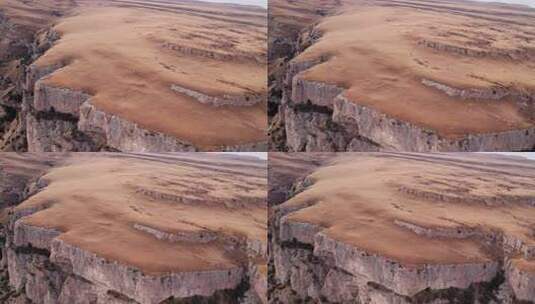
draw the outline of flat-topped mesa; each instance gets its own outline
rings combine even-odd
[[[464,2],[437,5],[427,0],[386,2],[385,1],[345,1],[334,14],[321,18],[313,31],[304,31],[298,40],[312,42],[291,60],[286,71],[286,88],[283,92],[282,105],[278,110],[284,123],[287,148],[291,151],[364,151],[387,150],[424,152],[435,151],[522,151],[535,149],[535,89],[533,82],[534,30],[535,11],[518,7]],[[307,39],[311,32],[315,33],[314,39]]]
[[[252,303],[266,303],[266,275],[264,271],[267,251],[267,218],[265,161],[204,154],[129,155],[101,153],[74,153],[63,157],[52,153],[58,160],[40,179],[47,184],[10,211],[5,261],[8,269],[10,286],[34,303],[78,303],[82,298],[91,299],[95,303],[128,303],[153,304],[169,301],[222,301],[226,303],[241,303],[245,298]],[[220,197],[218,202],[189,204],[174,198],[179,196]],[[136,190],[142,186],[153,189],[158,193],[170,193],[167,195],[150,195]],[[203,192],[191,190],[187,185],[202,185]]]
[[[266,122],[266,83],[265,66],[267,30],[265,9],[253,7],[199,2],[172,3],[165,1],[79,1],[73,13],[59,19],[52,29],[38,36],[35,43],[36,48],[50,48],[41,56],[42,51],[34,53],[35,61],[27,68],[21,131],[25,135],[29,150],[36,152],[59,151],[91,151],[114,150],[135,152],[184,151],[252,151],[263,150],[267,143],[265,136]],[[87,23],[99,25],[88,31]]]
[[[98,109],[92,103],[92,95],[80,90],[48,84],[47,79],[51,78],[55,72],[68,66],[68,62],[65,61],[46,66],[30,65],[27,77],[27,87],[32,89],[33,100],[30,106],[31,111],[26,120],[26,134],[29,151],[34,152],[57,151],[95,151],[103,149],[108,149],[124,151],[143,151],[147,152],[168,151],[196,151],[202,148],[163,132],[150,131],[136,123]],[[173,85],[171,89],[196,99],[203,103],[214,102],[216,106],[252,106],[263,102],[265,98],[259,95],[232,97],[227,95],[222,99],[208,96],[193,91],[179,91],[177,86]],[[259,142],[235,145],[210,147],[210,150],[221,151],[252,151],[261,150],[265,143]],[[199,94],[188,94],[192,92]]]
[[[345,153],[331,158],[308,175],[306,187],[275,208],[271,230],[274,274],[274,288],[278,290],[278,300],[285,301],[309,298],[338,303],[357,301],[376,303],[402,303],[467,300],[476,303],[491,298],[497,303],[507,303],[511,301],[534,301],[533,286],[535,271],[535,240],[533,232],[535,225],[535,162],[517,157],[468,154],[439,154],[435,155],[382,153],[370,154]],[[282,156],[274,155],[281,167],[275,170],[283,172],[288,168]]]

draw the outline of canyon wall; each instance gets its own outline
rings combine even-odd
[[[207,252],[201,248],[224,248],[236,262],[231,265],[220,265],[212,268],[200,265],[198,270],[176,271],[149,271],[121,260],[115,255],[108,256],[96,253],[62,238],[65,232],[62,228],[28,223],[29,219],[48,209],[62,198],[58,197],[47,203],[36,205],[29,202],[39,200],[39,196],[45,196],[52,182],[46,176],[57,166],[68,166],[73,160],[89,157],[93,164],[106,159],[123,159],[118,153],[98,156],[71,156],[63,154],[33,155],[4,154],[0,156],[0,164],[5,169],[0,176],[0,194],[6,219],[1,226],[2,248],[0,297],[3,303],[66,303],[138,303],[142,304],[171,303],[233,303],[254,304],[267,303],[267,288],[265,264],[266,256],[265,241],[232,235],[225,232],[205,230],[180,233],[168,232],[158,227],[157,221],[152,226],[137,224],[133,226],[135,233],[165,246],[185,246],[192,249],[199,256]],[[155,190],[139,193],[147,200],[168,204],[173,196]],[[144,156],[139,159],[135,157],[130,160],[138,164],[162,161],[167,167],[177,163],[172,159]],[[154,256],[145,260],[147,264],[171,265],[177,262],[163,252],[159,259]],[[252,199],[248,201],[244,195],[244,200],[234,202],[250,208],[255,204],[261,208],[265,205]],[[181,161],[190,161],[193,166],[202,165],[204,160],[194,156],[187,156]],[[108,245],[119,247],[132,241],[127,238]],[[136,248],[141,256],[153,250],[146,248]],[[223,201],[215,204],[212,209],[228,201]],[[179,247],[176,255],[184,254]],[[101,214],[100,221],[107,221]],[[60,226],[69,224],[56,222]],[[99,235],[94,228],[92,234]],[[101,241],[98,246],[105,246]]]
[[[519,7],[480,6],[476,3],[438,6],[428,1],[390,3],[383,1],[368,2],[355,0],[339,3],[337,9],[323,10],[317,3],[318,15],[295,31],[271,41],[278,53],[270,57],[273,74],[270,79],[271,109],[270,143],[275,148],[286,151],[412,151],[416,152],[511,151],[530,151],[535,149],[534,105],[535,99],[529,68],[524,69],[533,57],[531,48],[523,44],[533,39],[521,40],[522,33],[531,33],[530,21],[534,19],[533,10],[524,15]],[[515,66],[523,72],[509,76],[478,69],[474,62],[509,70]],[[414,20],[385,17],[390,13],[397,16],[412,12],[416,7],[424,25],[414,26]],[[284,18],[273,18],[274,28],[285,26]],[[434,24],[434,18],[426,16],[426,10],[440,18],[441,25]],[[514,26],[501,30],[501,21],[508,19]],[[463,28],[460,21],[474,25],[471,29]],[[451,70],[458,75],[445,75],[438,72]],[[469,69],[465,70],[463,58],[467,58]],[[287,14],[274,9],[273,14]],[[408,47],[411,51],[391,51],[396,49],[403,50]],[[388,28],[395,19],[396,27]],[[451,25],[449,19],[459,18]],[[278,43],[289,47],[277,48]],[[509,46],[503,48],[498,41]],[[396,29],[406,29],[403,34]],[[466,34],[452,34],[460,31]],[[389,61],[399,55],[397,60]]]
[[[280,193],[283,186],[270,187],[270,266],[273,272],[270,276],[270,303],[408,303],[533,303],[535,299],[533,292],[533,241],[529,228],[525,237],[510,230],[508,225],[516,221],[530,221],[529,217],[521,218],[506,213],[517,213],[518,207],[531,215],[533,211],[533,196],[529,194],[486,196],[483,183],[478,186],[467,181],[458,183],[481,189],[472,197],[457,192],[457,183],[446,179],[437,179],[441,173],[426,172],[427,178],[422,179],[422,185],[410,184],[413,176],[428,166],[440,167],[451,164],[453,170],[481,171],[492,170],[500,181],[502,174],[510,174],[520,181],[528,174],[533,174],[533,165],[523,168],[522,161],[517,159],[502,166],[491,157],[441,155],[437,158],[423,155],[399,154],[349,154],[328,159],[311,171],[301,171],[301,177],[296,177],[288,162],[289,158],[298,163],[308,161],[297,155],[281,153],[273,157],[273,169],[286,182],[284,194]],[[362,185],[349,175],[358,175],[359,167],[364,171],[363,178],[369,181],[374,179],[372,172],[383,178],[382,192],[387,194],[389,185],[396,183],[396,199],[387,199],[380,194],[380,203],[370,198],[369,182]],[[450,208],[443,218],[438,211],[435,216],[456,222],[450,227],[443,227],[441,223],[426,223],[427,213],[419,202],[434,204],[447,204]],[[461,217],[453,219],[458,209],[476,203],[479,216],[478,224],[470,224]],[[451,252],[463,252],[468,246],[466,242],[476,242],[485,257],[477,258],[474,252],[462,257],[463,262],[453,262],[447,255]],[[506,218],[512,217],[506,225],[495,224],[494,220],[487,221],[488,210],[502,210]],[[396,215],[405,219],[392,218],[381,208],[391,204],[384,201],[391,201]],[[392,173],[396,182],[380,174],[382,169]],[[348,206],[369,205],[370,209],[353,210]],[[324,180],[325,176],[332,174],[341,177],[336,181]],[[409,163],[423,166],[417,171],[411,171]],[[436,194],[443,186],[449,188],[442,196]],[[531,183],[523,186],[527,192],[535,189]],[[361,185],[347,188],[343,187],[343,182]],[[380,164],[370,169],[370,161]],[[493,181],[481,177],[485,184]],[[402,177],[393,171],[404,171]],[[486,161],[486,167],[478,167]]]
[[[266,149],[265,116],[266,90],[262,75],[265,65],[265,10],[261,8],[210,3],[170,4],[156,1],[79,1],[28,3],[6,0],[7,15],[0,15],[0,30],[4,36],[0,42],[0,150],[41,152],[72,151],[186,152],[197,151],[262,151]],[[87,33],[77,24],[93,19],[100,20],[105,14],[114,14],[86,37]],[[140,8],[151,14],[136,15],[137,28],[120,18]],[[208,35],[196,35],[188,31],[198,32],[215,25],[221,32]],[[136,53],[127,51],[138,47],[140,52],[152,54],[150,61],[140,60]],[[116,37],[122,37],[123,42],[137,44],[117,48]],[[34,24],[26,24],[27,15],[38,14]],[[145,27],[166,30],[155,35],[150,30],[144,31]],[[141,35],[144,39],[129,39],[126,35]],[[152,80],[139,75],[159,75]],[[158,26],[157,22],[169,22],[170,26]],[[236,25],[243,26],[240,31],[233,30]],[[107,69],[98,69],[105,64]]]

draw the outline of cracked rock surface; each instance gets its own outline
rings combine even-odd
[[[0,193],[13,201],[4,210],[2,258],[3,278],[2,292],[7,303],[248,303],[267,303],[267,246],[266,163],[257,159],[223,155],[189,154],[141,155],[104,153],[94,154],[76,153],[72,154],[4,154],[0,155],[0,162],[7,172],[0,175]]]
[[[311,171],[296,179],[291,177],[288,165],[293,158],[297,164],[309,161],[298,154],[280,154],[272,156],[278,165],[271,169],[293,184],[284,203],[270,202],[270,266],[273,272],[270,276],[270,303],[533,303],[535,299],[535,261],[533,251],[535,247],[535,161],[519,157],[466,154],[416,154],[376,153],[364,154],[346,153],[325,159]]]
[[[271,145],[291,151],[373,151],[382,150],[426,152],[431,151],[523,151],[535,149],[535,87],[533,70],[535,10],[528,7],[470,2],[426,1],[347,0],[341,2],[334,8],[323,10],[321,4],[315,4],[319,13],[307,23],[302,24],[298,36],[287,30],[286,39],[293,39],[295,48],[285,53],[288,58],[280,62],[270,56],[270,66],[279,67],[270,88],[271,116]],[[288,1],[278,0],[272,10],[276,16],[290,13],[281,9]],[[281,26],[286,25],[283,17],[272,19]]]

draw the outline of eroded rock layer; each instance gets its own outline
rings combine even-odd
[[[59,19],[75,5],[72,1],[25,1],[4,0],[0,2],[0,150],[27,150],[27,142],[25,134],[25,121],[24,94],[25,68],[49,47],[56,37],[47,36],[46,31],[48,26]]]
[[[0,92],[1,96],[18,92],[18,98],[10,98],[11,110],[0,115],[14,122],[4,130],[4,148],[34,151],[89,151],[112,150],[144,152],[149,151],[211,151],[266,150],[266,51],[267,23],[266,10],[259,7],[192,1],[152,1],[71,1],[69,6],[60,6],[60,2],[50,3],[48,10],[36,8],[34,2],[23,4],[30,10],[37,10],[55,17],[40,25],[40,31],[28,30],[33,44],[41,47],[27,48],[23,55],[32,58],[18,64],[20,74],[14,82],[17,90]],[[6,22],[14,22],[21,11],[18,7],[5,4],[14,17],[8,16]],[[23,143],[14,146],[13,142],[20,138]],[[10,117],[19,113],[17,120]]]
[[[6,241],[2,248],[2,267],[4,275],[4,303],[256,303],[267,303],[267,241],[266,162],[242,157],[201,154],[132,155],[122,154],[78,154],[26,155],[2,154],[0,160],[4,174],[0,176],[2,201],[15,207],[4,209],[3,227]]]
[[[281,106],[281,99],[285,95],[287,89],[284,81],[289,61],[309,46],[312,40],[301,32],[306,32],[317,20],[333,11],[337,7],[342,4],[340,0],[328,0],[310,1],[301,0],[297,1],[275,0],[269,1],[268,14],[269,21],[268,24],[269,33],[268,38],[268,79],[269,97],[268,101],[269,131],[269,135],[270,139],[269,144],[270,151],[284,151],[288,149],[285,144],[286,138],[284,123],[284,117],[278,113],[282,111]]]
[[[295,41],[300,47],[292,59],[284,65],[284,73],[278,74],[280,92],[271,96],[279,106],[271,126],[272,142],[291,151],[368,151],[387,150],[410,151],[520,151],[535,149],[535,81],[533,61],[535,45],[535,10],[527,7],[464,1],[416,1],[347,0],[328,10],[325,17],[317,17],[309,27],[305,27]]]
[[[326,159],[310,173],[304,175],[295,182],[287,200],[270,211],[270,266],[274,270],[270,280],[270,302],[275,303],[293,303],[301,301],[313,303],[533,303],[535,286],[535,161],[515,156],[467,154],[402,154],[388,153],[362,154],[344,153]],[[271,168],[287,180],[291,179],[289,162],[292,158],[298,163],[309,162],[298,154],[282,154],[272,156],[280,166]]]

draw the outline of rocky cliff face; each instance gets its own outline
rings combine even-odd
[[[492,213],[503,209],[507,213],[519,207],[530,215],[533,211],[533,196],[526,193],[484,196],[486,184],[469,184],[479,189],[472,199],[461,191],[457,197],[432,196],[445,187],[450,194],[456,193],[457,183],[433,174],[422,180],[422,184],[410,186],[414,191],[407,195],[406,188],[400,187],[397,193],[404,193],[392,201],[381,195],[380,201],[391,201],[397,218],[391,218],[380,206],[387,203],[374,202],[368,197],[370,188],[355,186],[343,190],[342,179],[353,185],[362,183],[347,176],[359,167],[368,173],[375,170],[367,165],[368,160],[376,158],[384,165],[383,170],[395,164],[397,156],[374,154],[372,156],[342,156],[323,164],[326,169],[294,179],[292,190],[288,191],[288,199],[271,210],[270,229],[271,240],[270,261],[274,274],[270,278],[270,303],[291,303],[303,301],[309,303],[533,303],[533,241],[530,223],[525,235],[513,233],[510,226],[528,219],[504,214],[508,225],[496,225],[487,211],[493,209]],[[469,171],[492,170],[498,175],[507,174],[523,179],[523,173],[502,167],[495,159],[445,157],[436,159],[420,156],[399,155],[400,167],[408,168],[413,161],[432,162],[434,166],[457,166],[452,160]],[[442,227],[442,223],[424,224],[427,212],[418,202],[423,201],[447,204],[450,210],[441,217],[455,224]],[[453,219],[458,209],[473,203],[480,218],[473,223],[462,216]],[[274,156],[279,165],[275,170],[288,178],[286,159],[290,157],[302,162],[299,156],[282,155]],[[337,166],[347,168],[335,174],[346,177],[334,181],[324,180],[325,176],[335,173]],[[533,165],[525,170],[519,160],[507,163],[528,174],[533,174]],[[406,169],[404,177],[397,176],[397,183],[410,183],[412,170]],[[367,210],[351,211],[350,205],[368,204],[375,205]],[[476,242],[475,251],[466,251],[469,242]],[[338,188],[330,196],[327,192],[330,187]],[[480,161],[486,161],[488,166],[478,168]],[[450,258],[458,254],[463,263]],[[370,174],[364,174],[366,179],[374,179]],[[477,257],[479,249],[485,258]],[[523,189],[535,189],[525,184]],[[450,249],[454,253],[448,257]]]
[[[455,140],[444,138],[435,132],[386,115],[372,108],[359,105],[347,99],[343,94],[344,90],[336,86],[302,80],[294,73],[288,73],[287,79],[290,89],[288,93],[291,97],[286,99],[286,103],[281,107],[285,128],[286,140],[290,151],[372,151],[387,150],[424,152],[453,151],[523,151],[532,150],[535,142],[535,128],[483,134],[474,134]],[[525,96],[527,106],[533,107],[533,96]],[[301,71],[302,63],[298,63],[293,70]],[[316,62],[311,62],[303,66],[313,66]],[[526,113],[533,113],[527,109]]]
[[[134,151],[138,152],[175,151],[266,151],[265,126],[258,126],[266,95],[265,83],[254,74],[265,69],[265,36],[262,31],[265,25],[262,9],[220,6],[216,4],[190,4],[186,7],[178,5],[163,9],[160,3],[152,1],[145,3],[116,1],[64,1],[51,1],[20,3],[10,0],[5,3],[10,15],[0,15],[0,31],[3,37],[0,42],[0,149],[39,152],[72,151]],[[103,91],[84,86],[84,74],[67,79],[79,82],[82,86],[49,81],[69,65],[75,65],[87,49],[78,42],[70,40],[79,50],[66,48],[74,54],[65,54],[47,61],[47,55],[59,51],[50,49],[64,44],[57,42],[61,37],[55,27],[61,27],[72,18],[90,18],[86,12],[105,4],[118,13],[128,12],[128,8],[146,9],[156,15],[166,11],[176,13],[175,18],[183,21],[182,15],[200,19],[191,22],[210,20],[243,25],[251,34],[240,31],[228,32],[248,38],[238,40],[221,35],[221,41],[208,36],[183,33],[174,28],[156,38],[144,33],[143,52],[160,52],[161,57],[148,69],[159,70],[146,73],[167,74],[177,77],[191,73],[178,71],[176,65],[191,66],[195,73],[202,74],[201,69],[196,68],[195,61],[217,63],[206,65],[208,78],[201,87],[193,89],[191,84],[163,77],[152,95],[144,94],[142,110],[132,110],[132,115],[95,105],[93,95],[88,93]],[[108,75],[102,75],[100,79],[117,77],[122,79],[132,75],[130,67],[137,64],[126,51],[115,58],[107,58],[109,66],[120,66]],[[225,73],[215,72],[209,68],[219,69],[219,65],[236,68],[239,72],[232,75],[247,75],[245,84],[220,79]],[[41,14],[49,18],[44,22],[30,26],[19,20],[27,11],[28,15]],[[140,105],[129,100],[139,98],[121,94],[106,98],[105,102],[115,105],[119,103],[116,99],[124,98],[121,103]],[[83,67],[87,77],[97,77],[99,62]],[[216,111],[225,118],[201,122]],[[124,91],[131,91],[131,82],[125,81]],[[154,100],[162,100],[168,107],[155,105]],[[105,42],[109,41],[103,32],[96,35]],[[257,79],[262,88],[248,86]],[[150,115],[142,116],[147,107],[153,107]],[[68,15],[74,5],[78,8],[76,15]],[[221,10],[233,18],[221,18]],[[182,114],[190,119],[174,119]],[[108,25],[113,29],[125,24]],[[112,52],[108,46],[101,46],[107,52]],[[124,61],[124,64],[114,64],[114,60]],[[135,22],[151,22],[141,18]],[[183,111],[191,111],[193,115],[186,115]],[[246,73],[253,73],[255,77],[249,77]],[[157,113],[162,107],[168,110]],[[221,126],[229,127],[223,132]],[[108,83],[104,82],[101,86],[107,87]],[[194,49],[187,42],[198,47]],[[248,44],[241,48],[240,43]],[[95,59],[92,53],[88,58]],[[184,65],[180,60],[190,63]]]
[[[327,57],[315,60],[298,62],[294,59],[317,41],[321,36],[321,32],[317,30],[315,24],[307,24],[291,35],[282,35],[282,40],[276,40],[272,42],[273,47],[278,51],[277,44],[289,45],[270,57],[270,65],[278,64],[278,68],[272,68],[270,90],[271,123],[270,128],[270,144],[273,149],[280,151],[308,152],[351,151],[378,151],[379,145],[360,135],[354,121],[349,120],[349,123],[339,123],[333,119],[333,102],[344,90],[338,87],[318,82],[307,82],[296,77],[301,73],[313,67],[326,61]],[[323,17],[333,12],[336,6],[341,4],[334,1],[326,7],[317,11],[316,19]]]
[[[305,4],[283,0],[276,0],[271,2],[269,7],[268,68],[269,96],[268,105],[270,144],[270,150],[277,151],[287,151],[286,136],[284,109],[281,105],[291,94],[285,81],[288,70],[290,61],[314,42],[318,38],[316,33],[310,35],[310,31],[318,19],[327,15],[341,5],[341,1],[337,0],[321,1],[310,1]]]
[[[22,110],[24,71],[25,65],[31,60],[32,50],[32,34],[30,30],[18,26],[3,14],[0,14],[0,31],[1,35],[0,44],[0,133],[0,149],[5,150],[24,150],[27,146],[24,134],[24,118],[20,113]]]
[[[366,151],[370,152],[384,150],[428,152],[447,151],[525,151],[534,149],[535,137],[535,128],[483,134],[474,134],[455,140],[444,138],[432,130],[422,128],[405,121],[391,117],[369,107],[359,105],[345,98],[343,88],[319,82],[303,80],[299,74],[324,61],[315,61],[290,63],[285,78],[285,91],[272,130],[283,128],[285,136],[282,137],[289,151]],[[534,102],[534,96],[517,94],[517,98],[525,101],[526,113],[531,113]],[[516,95],[517,93],[508,91],[506,95]]]
[[[158,223],[148,224],[134,224],[132,228],[135,234],[147,239],[144,243],[148,248],[134,248],[140,256],[146,255],[157,242],[165,247],[160,250],[160,261],[155,255],[144,262],[162,267],[178,263],[183,250],[179,247],[192,248],[188,256],[196,256],[207,263],[217,260],[218,252],[222,247],[233,263],[215,262],[215,266],[197,265],[183,265],[190,270],[150,271],[121,260],[117,255],[108,250],[109,256],[93,251],[65,239],[65,228],[30,223],[30,219],[44,212],[61,199],[57,195],[52,201],[37,205],[29,202],[46,196],[54,182],[47,178],[55,166],[72,164],[73,158],[64,155],[54,154],[47,156],[12,155],[4,154],[0,159],[1,165],[11,168],[0,176],[0,194],[14,206],[22,204],[12,209],[5,209],[7,219],[2,226],[2,286],[1,295],[4,303],[151,303],[244,303],[248,304],[267,303],[267,288],[265,264],[266,256],[265,240],[243,237],[209,229],[187,232],[170,232],[158,227]],[[147,200],[169,204],[171,195],[164,195],[157,191],[147,192],[137,191]],[[176,163],[174,159],[151,157],[131,160],[141,164],[146,160],[153,162],[163,161],[168,167]],[[182,160],[200,168],[209,164],[195,156],[188,156]],[[106,156],[91,156],[93,164],[108,157],[112,159],[123,159],[121,155],[111,154]],[[252,200],[235,201],[249,210],[252,204],[265,205]],[[176,248],[178,256],[165,258],[168,245]],[[129,237],[122,240],[115,239],[117,248],[132,241]],[[106,217],[101,214],[96,221],[106,221]],[[88,238],[80,241],[87,244],[94,242]],[[92,229],[93,236],[99,235],[98,230]],[[56,221],[60,226],[69,225],[67,220],[61,224]],[[227,201],[213,205],[212,210]],[[99,242],[97,247],[105,246],[105,242]],[[139,211],[146,207],[132,207]],[[213,253],[202,248],[213,248]],[[85,158],[73,155],[74,159]],[[196,197],[192,191],[188,196]],[[229,162],[223,158],[218,161]],[[202,254],[209,254],[205,259]]]
[[[237,303],[237,299],[244,297],[249,287],[248,274],[246,268],[238,267],[217,271],[208,271],[177,273],[172,273],[165,275],[146,275],[136,268],[121,264],[109,259],[103,258],[57,239],[59,231],[26,225],[12,220],[7,231],[6,261],[8,269],[10,286],[17,292],[23,293],[30,303],[162,303],[167,300],[186,301],[197,298],[200,303],[213,301],[219,298],[221,303]],[[260,303],[255,293],[251,291],[248,299],[249,303]],[[18,218],[20,214],[13,214],[11,218]]]
[[[87,137],[77,131],[75,118],[60,112],[55,111],[54,105],[47,104],[50,100],[65,105],[71,104],[70,97],[79,102],[80,97],[67,90],[52,90],[43,86],[36,87],[39,79],[51,73],[56,69],[61,68],[61,64],[40,69],[36,69],[30,65],[59,39],[59,35],[54,31],[45,29],[46,23],[37,28],[20,26],[6,17],[1,18],[6,34],[5,43],[10,46],[14,44],[18,45],[17,53],[10,49],[4,50],[9,54],[9,58],[3,58],[2,62],[7,66],[1,71],[2,87],[6,88],[2,94],[0,100],[4,115],[0,118],[2,122],[0,149],[6,151],[16,150],[21,151],[75,151],[84,150],[89,151],[98,148]],[[71,112],[75,111],[76,101],[71,107]]]
[[[66,63],[60,63],[54,65],[41,68],[32,65],[28,67],[24,86],[25,90],[24,101],[25,133],[28,144],[28,151],[33,152],[83,151],[96,151],[106,149],[105,144],[102,139],[97,141],[78,130],[79,111],[80,107],[90,96],[82,92],[77,92],[69,89],[49,87],[41,82],[46,76],[63,67]],[[58,37],[54,33],[49,37]]]
[[[34,65],[29,67],[25,86],[28,90],[26,97],[28,112],[26,123],[28,150],[32,152],[83,151],[115,150],[120,151],[136,151],[140,152],[175,151],[198,151],[197,147],[166,134],[147,130],[135,123],[97,109],[91,102],[91,96],[83,92],[49,86],[42,82],[50,74],[63,67],[63,63],[52,66],[40,67]],[[224,146],[216,149],[222,151],[258,151],[262,149],[264,143],[255,143],[247,145],[231,146]]]
[[[39,67],[34,65],[29,67],[25,86],[28,90],[26,99],[28,111],[26,123],[28,150],[34,152],[120,150],[129,151],[192,151],[197,150],[192,146],[182,142],[167,135],[143,129],[136,124],[98,110],[91,104],[90,95],[86,93],[65,88],[58,88],[47,85],[42,82],[50,74],[64,66],[64,64],[57,64],[53,66]]]
[[[9,227],[9,218],[6,213],[9,208],[17,205],[31,196],[47,185],[39,178],[58,162],[58,156],[43,156],[39,162],[31,158],[13,154],[12,155],[4,154],[0,161],[0,199],[2,211],[4,215],[4,219],[0,227],[1,252],[0,273],[0,297],[3,303],[24,303],[24,296],[20,293],[10,286],[8,257],[7,245],[13,236],[10,232]]]
[[[432,61],[442,56],[443,61],[454,67],[462,57],[489,62],[497,66],[517,65],[521,66],[533,56],[529,47],[524,47],[521,42],[511,41],[511,50],[493,46],[495,41],[506,38],[487,33],[492,39],[487,42],[477,41],[471,34],[459,39],[453,38],[451,29],[428,24],[431,34],[416,30],[405,36],[418,41],[408,40],[408,44],[413,44],[422,51],[407,60],[416,62],[415,66],[407,65],[406,70],[414,70],[419,83],[396,86],[390,83],[388,79],[406,81],[408,75],[396,75],[397,68],[383,69],[375,63],[387,59],[381,58],[382,48],[389,47],[378,42],[379,48],[372,51],[368,41],[353,40],[349,37],[360,37],[361,33],[347,33],[337,36],[334,32],[358,27],[358,16],[343,19],[344,13],[352,14],[351,6],[374,7],[367,13],[371,16],[381,10],[387,11],[393,8],[409,12],[415,5],[422,10],[429,8],[432,12],[436,9],[444,19],[454,14],[475,22],[480,15],[464,14],[469,9],[462,7],[436,7],[424,0],[415,4],[402,1],[392,5],[382,1],[372,3],[348,1],[334,10],[323,12],[328,16],[318,16],[314,22],[287,39],[293,38],[292,50],[283,63],[273,59],[271,63],[280,66],[272,77],[271,94],[272,98],[271,145],[289,151],[375,151],[382,150],[426,152],[451,151],[528,151],[535,149],[535,130],[533,126],[535,98],[530,82],[523,82],[523,75],[516,80],[488,81],[493,77],[501,78],[499,74],[480,76],[478,71],[467,72],[467,84],[452,84],[446,80],[433,80],[422,76],[419,69],[430,69],[430,75],[443,68],[433,67]],[[460,131],[453,136],[445,133],[456,127],[454,123],[446,123],[447,127],[424,123],[414,116],[400,114],[400,104],[406,105],[408,111],[423,115],[447,117],[447,113],[438,109],[434,112],[424,113],[425,108],[446,102],[452,104],[455,100],[460,101],[461,112],[478,112],[477,107],[492,104],[493,118],[503,122],[483,131],[475,130],[485,124],[481,121],[474,130]],[[505,112],[514,108],[523,122],[515,126],[511,118],[498,118],[504,113],[497,107],[508,103],[509,107]],[[514,9],[509,21],[518,23],[515,29],[522,32],[523,18],[532,18],[532,14],[523,16]],[[481,18],[487,23],[473,32],[482,31],[477,37],[481,37],[488,28],[493,31],[496,19]],[[396,32],[385,28],[372,33],[362,34],[370,37]],[[409,103],[420,99],[430,102],[420,107],[410,108]],[[406,43],[393,35],[389,39],[398,47]],[[475,12],[485,9],[474,5],[469,11]],[[397,27],[411,29],[410,21]],[[358,67],[353,67],[353,61],[366,63]],[[459,78],[466,72],[461,69],[456,69]],[[470,83],[470,79],[481,79],[482,83]],[[502,15],[496,7],[490,14]],[[367,78],[365,68],[372,75],[375,80]],[[450,121],[457,121],[459,115],[452,115]],[[428,35],[435,40],[417,39]],[[472,123],[467,119],[459,129]],[[404,93],[410,95],[406,100],[402,97]],[[367,103],[360,100],[375,100]],[[334,25],[338,17],[341,22]],[[392,75],[383,79],[381,75]],[[390,112],[390,104],[395,110]],[[389,23],[388,19],[381,26]],[[442,76],[432,75],[437,79]]]

